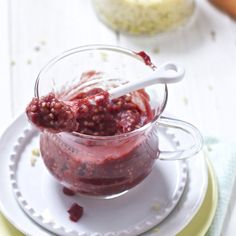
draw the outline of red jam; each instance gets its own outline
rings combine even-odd
[[[156,67],[152,62],[150,57],[146,52],[142,51],[135,53],[140,56],[143,60],[146,65],[151,67],[154,68]]]
[[[76,203],[73,203],[71,207],[69,208],[67,212],[69,213],[69,217],[71,221],[76,222],[80,219],[83,214],[83,208]]]
[[[51,132],[60,132],[64,131],[71,132],[75,130],[77,126],[76,121],[75,115],[70,105],[68,105],[62,101],[58,100],[53,93],[50,93],[50,94],[44,97],[38,98],[33,98],[29,105],[28,105],[26,109],[26,113],[30,121],[37,127],[42,130],[47,130]]]
[[[143,126],[153,118],[148,107],[148,98],[144,96],[144,92],[140,93],[140,95],[144,101],[145,108],[143,111],[139,106],[139,105],[133,102],[131,95],[126,95],[116,99],[110,100],[108,92],[98,88],[95,88],[86,92],[80,93],[68,101],[61,101],[57,99],[55,95],[51,93],[44,97],[39,98],[34,98],[28,106],[26,110],[28,117],[31,122],[42,130],[47,130],[51,132],[60,132],[64,131],[71,132],[79,132],[79,133],[97,136],[110,136],[130,132]]]
[[[147,94],[144,90],[140,90],[117,99],[110,100],[107,92],[101,89],[96,88],[85,92],[80,92],[68,101],[60,101],[53,93],[39,99],[34,98],[27,108],[26,112],[31,122],[43,130],[40,137],[40,148],[43,160],[50,173],[55,177],[63,184],[74,192],[98,196],[117,194],[127,190],[135,186],[139,183],[151,172],[153,164],[159,154],[158,145],[157,130],[154,125],[143,130],[139,130],[135,134],[127,135],[132,131],[140,128],[152,120],[154,115],[149,104],[149,98]],[[71,216],[73,221],[79,217]],[[84,136],[80,134],[86,134],[91,136]],[[70,133],[74,131],[78,133]]]
[[[62,190],[65,195],[70,196],[74,196],[75,194],[75,192],[68,188],[64,187],[63,186],[63,190]]]

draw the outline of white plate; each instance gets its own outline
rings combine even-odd
[[[123,195],[113,199],[102,199],[88,197],[79,195],[70,197],[63,194],[61,185],[49,174],[41,158],[37,162],[33,167],[30,163],[30,159],[32,150],[39,147],[39,137],[38,132],[34,129],[30,128],[18,135],[18,139],[11,156],[10,169],[10,174],[15,195],[17,200],[22,208],[32,219],[43,227],[54,233],[65,236],[94,235],[137,235],[145,232],[159,223],[169,215],[180,199],[184,190],[187,180],[187,164],[183,161],[174,161],[170,162],[156,161],[154,168],[150,175],[140,184]],[[82,206],[85,213],[78,223],[70,222],[67,211],[74,202]],[[51,219],[45,219],[45,210],[49,214]],[[111,223],[107,224],[108,220]]]
[[[180,201],[176,207],[166,219],[161,223],[143,235],[148,236],[173,236],[177,234],[185,228],[190,222],[198,211],[202,204],[206,194],[208,185],[208,172],[204,154],[205,153],[201,152],[195,156],[187,161],[188,169],[188,180],[183,194]]]
[[[22,115],[12,123],[0,140],[0,147],[2,151],[0,155],[0,184],[1,188],[0,201],[0,206],[3,213],[10,221],[12,223],[24,233],[37,236],[48,236],[52,234],[32,222],[19,207],[19,206],[15,200],[11,185],[12,184],[9,177],[9,170],[7,169],[12,151],[13,146],[17,143],[19,134],[20,134],[28,127],[28,123],[26,120],[24,115]],[[155,235],[173,235],[180,231],[191,219],[200,206],[205,195],[207,184],[207,174],[204,159],[202,154],[198,154],[198,156],[188,161],[189,175],[189,180],[187,183],[186,190],[183,197],[176,208],[171,215],[158,226],[158,232],[155,232]],[[114,223],[129,219],[125,215],[119,219],[115,213],[108,221],[104,221],[100,216],[100,222],[106,222],[106,225],[110,225],[112,221]],[[157,165],[157,166],[166,165],[177,165],[172,162],[164,162]],[[123,198],[123,200],[128,199],[128,194],[116,199],[118,200]],[[78,223],[83,224],[82,220],[86,221],[86,215],[84,215]],[[141,183],[134,191],[130,191],[130,193],[137,191],[142,188]],[[169,145],[175,146],[173,140],[169,138]],[[66,204],[73,200],[70,198],[65,198],[70,200],[62,201]],[[139,227],[135,229],[136,231],[136,235],[141,232]],[[136,211],[130,220],[133,221],[133,217],[136,221]],[[56,192],[53,190],[59,189],[57,187],[50,192]],[[148,202],[147,205],[150,207],[150,202]],[[146,225],[152,226],[148,222]],[[81,198],[82,203],[85,199]],[[146,183],[143,188],[147,187]],[[59,186],[54,182],[55,186]],[[149,178],[152,179],[152,174]],[[144,206],[147,204],[143,204],[140,205]],[[152,204],[157,202],[151,202]],[[51,181],[54,181],[52,178]],[[119,222],[117,226],[119,226]]]

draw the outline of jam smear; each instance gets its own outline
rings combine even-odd
[[[152,68],[156,68],[156,67],[152,62],[150,57],[146,52],[142,51],[141,51],[136,53],[134,53],[140,56],[143,60],[146,65],[152,67]]]
[[[72,190],[68,188],[64,187],[63,188],[63,193],[68,196],[74,196],[75,194],[76,193]]]
[[[67,212],[69,213],[69,217],[71,221],[76,222],[80,219],[83,214],[83,207],[82,207],[76,203],[73,203],[71,207],[69,208]]]

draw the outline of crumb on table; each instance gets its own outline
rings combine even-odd
[[[40,156],[40,152],[38,148],[34,148],[33,150],[32,148],[30,159],[31,166],[35,166],[36,163],[39,156]]]

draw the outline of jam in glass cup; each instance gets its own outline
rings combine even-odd
[[[64,186],[77,193],[98,197],[111,198],[119,195],[127,191],[141,182],[149,175],[152,170],[155,160],[159,159],[178,160],[190,157],[197,153],[202,148],[202,139],[198,130],[190,124],[180,120],[176,120],[165,117],[161,117],[167,102],[168,93],[167,86],[162,84],[157,84],[149,87],[145,89],[145,99],[148,99],[148,105],[152,118],[147,124],[130,132],[126,133],[109,136],[100,136],[84,134],[76,132],[67,132],[53,133],[46,131],[42,131],[40,135],[40,151],[45,164],[51,174]],[[101,88],[109,91],[109,89],[131,81],[141,79],[153,70],[155,70],[155,66],[150,62],[145,54],[136,53],[132,51],[119,47],[103,45],[90,45],[76,48],[66,52],[55,58],[44,67],[39,74],[35,84],[35,96],[40,97],[46,95],[51,92],[55,93],[61,100],[66,100],[73,94],[88,91],[93,88]],[[159,147],[159,127],[161,126],[179,130],[189,136],[193,143],[189,147],[179,150],[161,151]],[[145,103],[140,96],[136,96],[137,103],[145,109]]]

